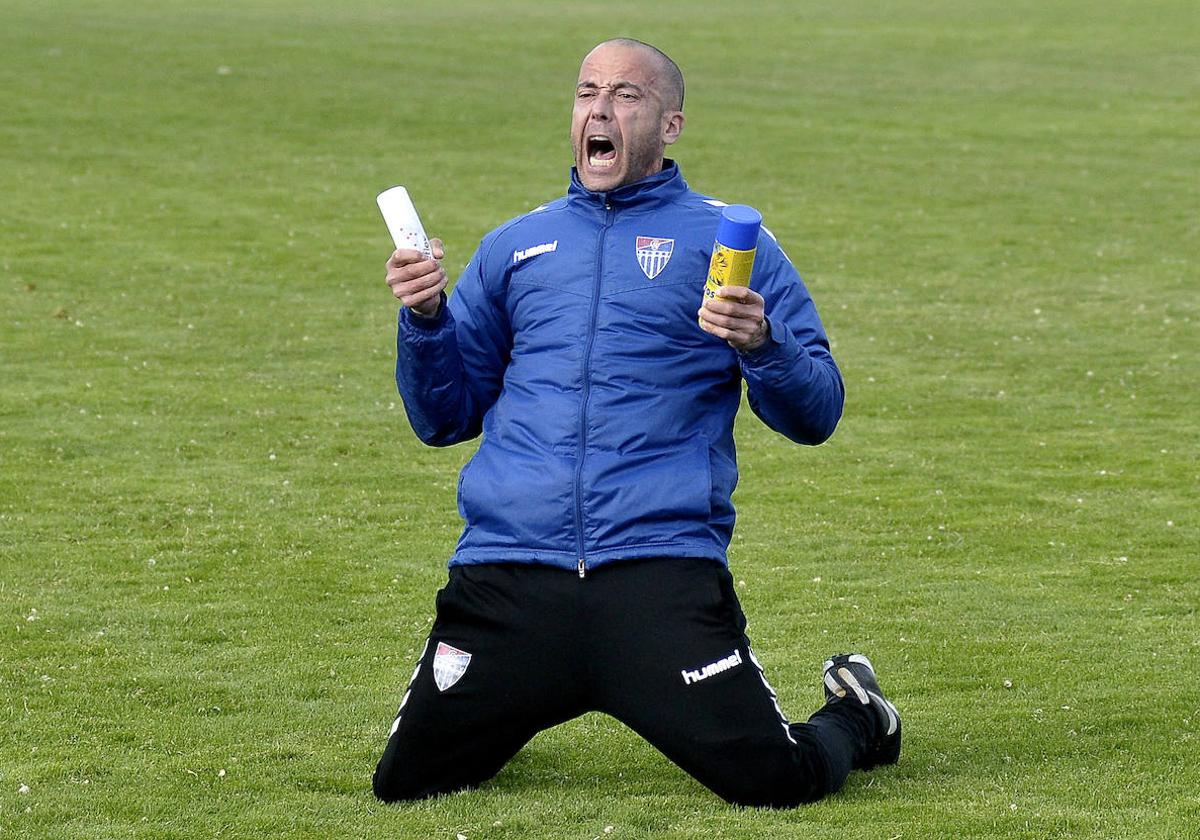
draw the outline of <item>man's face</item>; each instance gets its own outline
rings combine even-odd
[[[670,92],[654,55],[643,49],[619,44],[603,44],[588,54],[581,67],[574,103],[571,134],[576,167],[581,181],[590,191],[605,192],[661,171],[664,146],[674,143],[682,129],[683,116],[673,102],[664,102],[664,95]]]

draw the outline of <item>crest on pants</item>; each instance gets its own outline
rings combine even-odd
[[[440,692],[444,692],[458,682],[465,673],[472,658],[471,654],[439,641],[433,661],[434,680]]]
[[[648,279],[654,279],[666,266],[673,252],[674,239],[670,239],[644,236],[637,236],[635,243],[635,252],[640,267]]]

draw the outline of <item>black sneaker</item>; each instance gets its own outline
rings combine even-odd
[[[823,678],[826,702],[838,698],[852,697],[873,709],[879,722],[877,739],[869,747],[861,769],[867,769],[884,764],[895,764],[899,758],[901,742],[901,724],[899,715],[894,705],[885,698],[880,688],[872,665],[864,654],[838,654],[824,663]]]

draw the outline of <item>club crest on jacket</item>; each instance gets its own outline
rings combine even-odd
[[[647,278],[652,280],[661,273],[671,258],[675,240],[671,239],[645,236],[637,236],[635,246],[636,256],[640,267]]]

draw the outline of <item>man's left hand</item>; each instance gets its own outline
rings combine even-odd
[[[748,287],[729,285],[717,289],[717,298],[705,299],[699,311],[699,323],[703,330],[726,341],[731,347],[740,352],[749,352],[762,346],[769,337],[769,326],[765,319],[765,306],[763,297]]]

